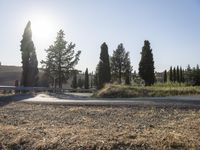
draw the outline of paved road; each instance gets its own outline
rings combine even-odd
[[[199,107],[200,109],[200,95],[192,96],[179,96],[165,97],[161,97],[141,98],[123,98],[111,99],[107,98],[103,99],[99,99],[91,98],[90,95],[85,94],[76,94],[70,93],[72,94],[58,95],[53,95],[51,96],[43,94],[40,94],[35,97],[21,99],[20,102],[41,103],[56,104],[75,105],[132,105],[139,106],[137,105],[147,106],[151,105],[160,106],[184,106]]]

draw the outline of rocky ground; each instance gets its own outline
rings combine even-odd
[[[184,108],[160,107],[150,106],[146,107],[126,106],[112,106],[71,106],[21,103],[13,102],[13,103],[0,104],[0,149],[13,149],[17,150],[26,149],[77,149],[81,150],[86,149],[113,149],[115,150],[128,149],[200,149],[200,108]]]

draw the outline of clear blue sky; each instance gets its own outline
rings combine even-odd
[[[110,56],[119,43],[123,43],[127,51],[130,51],[131,60],[134,70],[138,70],[138,64],[141,56],[140,55],[144,40],[149,40],[153,51],[156,71],[163,71],[171,66],[180,65],[185,68],[190,63],[192,67],[200,63],[200,0],[169,0],[165,1],[159,0],[0,0],[0,61],[5,65],[21,65],[20,41],[25,27],[28,20],[35,22],[39,23],[46,19],[49,24],[43,36],[41,31],[46,29],[33,29],[33,38],[39,62],[45,58],[46,54],[44,50],[54,41],[58,30],[62,28],[65,31],[66,39],[75,43],[77,49],[82,51],[79,63],[76,68],[83,70],[88,67],[90,72],[94,70],[99,60],[100,46],[103,42],[107,42],[109,49]],[[34,20],[31,18],[37,18]]]

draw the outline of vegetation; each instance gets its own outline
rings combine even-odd
[[[129,52],[126,52],[126,51],[122,43],[121,44],[120,43],[115,51],[113,51],[113,54],[111,58],[111,67],[112,81],[116,81],[117,80],[120,85],[122,83],[122,79],[124,79],[126,84],[130,84],[131,76],[132,67],[131,64],[129,56]]]
[[[168,96],[183,95],[200,94],[200,87],[187,86],[184,84],[174,84],[169,83],[165,84],[156,84],[153,86],[144,86],[146,87],[138,86],[130,86],[124,85],[108,84],[102,89],[98,91],[93,95],[96,97],[115,98],[120,98],[141,97],[153,97]]]
[[[75,89],[77,88],[77,73],[75,71],[74,74],[71,87]]]
[[[22,72],[21,85],[26,87],[37,86],[38,76],[38,63],[35,50],[34,44],[32,40],[31,22],[29,21],[24,31],[23,38],[21,41],[21,49],[20,49],[22,56],[22,67],[23,71]]]
[[[97,64],[96,75],[96,84],[98,88],[102,88],[105,83],[109,83],[111,79],[110,64],[108,51],[108,47],[106,43],[105,42],[101,45],[100,60],[98,66]]]
[[[85,89],[89,89],[89,81],[88,68],[86,68],[85,75],[85,80],[84,85]]]
[[[67,81],[69,78],[70,73],[74,70],[74,66],[78,63],[81,51],[77,51],[76,55],[74,50],[75,46],[75,44],[69,43],[69,45],[67,41],[65,41],[64,37],[65,35],[63,30],[60,30],[57,35],[56,40],[53,45],[49,46],[50,47],[46,50],[47,54],[46,60],[41,62],[44,66],[43,66],[45,70],[49,76],[49,81],[54,83],[54,85],[55,87],[58,82],[58,87],[61,88],[62,88],[62,86],[63,82]]]
[[[148,86],[152,85],[152,83],[153,85],[155,81],[154,66],[154,62],[153,57],[152,50],[150,46],[150,42],[147,40],[145,40],[144,43],[144,45],[142,49],[141,55],[141,59],[139,65],[139,74],[141,78],[145,81],[145,85]]]

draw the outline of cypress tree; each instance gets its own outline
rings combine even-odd
[[[154,66],[154,62],[153,57],[152,50],[150,46],[150,42],[147,40],[145,40],[144,43],[144,45],[142,49],[141,55],[141,59],[139,65],[139,74],[141,78],[145,81],[145,84],[146,86],[154,84],[155,80]]]
[[[85,84],[85,89],[89,89],[89,81],[88,68],[86,68],[85,75],[85,81],[84,86]]]
[[[164,74],[164,82],[167,82],[167,71],[165,69]]]
[[[83,82],[84,82],[80,77],[78,80],[78,87],[81,88],[83,87]]]
[[[29,86],[36,86],[38,81],[38,63],[36,54],[34,44],[32,40],[31,22],[29,21],[26,26],[25,30],[24,31],[23,37],[21,41],[21,48],[20,50],[22,54],[22,72],[21,85],[26,87]]]
[[[102,88],[105,83],[109,83],[111,79],[110,64],[108,51],[108,47],[106,43],[105,42],[101,45],[100,60],[98,67],[98,76],[99,82],[98,80],[99,86],[99,88]]]
[[[183,71],[181,66],[180,69],[180,82],[183,82]]]
[[[181,83],[180,82],[180,73],[179,66],[177,66],[176,74],[177,82]]]
[[[169,79],[171,83],[173,80],[173,74],[172,67],[170,67],[169,75]]]
[[[74,74],[71,87],[75,89],[77,88],[77,75],[75,71]]]
[[[173,73],[173,82],[176,82],[177,81],[176,72],[176,68],[174,66]]]

